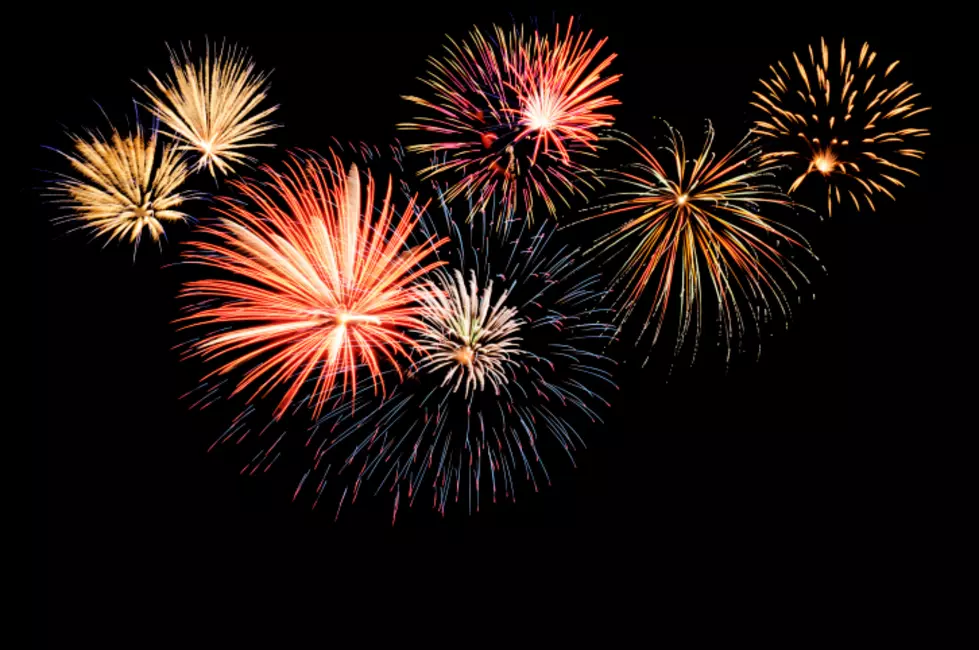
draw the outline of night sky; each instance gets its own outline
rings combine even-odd
[[[165,593],[272,572],[283,590],[307,580],[304,567],[320,566],[343,584],[359,582],[371,547],[403,570],[420,556],[435,577],[453,563],[468,565],[491,546],[558,558],[589,568],[595,556],[618,558],[634,571],[654,574],[663,556],[737,548],[783,552],[801,540],[830,547],[868,532],[899,527],[905,516],[930,510],[924,496],[941,461],[927,437],[945,428],[943,410],[932,407],[920,384],[938,374],[932,342],[942,307],[939,254],[929,252],[939,223],[966,217],[936,210],[945,174],[962,156],[946,108],[956,100],[945,76],[941,31],[918,22],[843,21],[830,14],[804,20],[738,13],[707,20],[697,11],[654,19],[595,10],[574,11],[616,54],[616,126],[650,144],[661,133],[652,116],[666,118],[697,149],[708,118],[717,130],[716,148],[729,149],[744,135],[754,114],[748,104],[768,66],[824,36],[832,46],[844,35],[853,50],[867,39],[885,60],[900,59],[903,77],[913,82],[933,109],[922,121],[933,133],[923,144],[927,154],[894,202],[881,198],[876,214],[843,206],[830,220],[803,213],[787,219],[808,239],[821,263],[807,268],[811,282],[787,327],[768,327],[759,360],[749,351],[728,366],[710,354],[690,365],[682,355],[671,373],[662,354],[643,369],[636,362],[648,348],[615,347],[618,385],[604,426],[582,429],[588,448],[576,454],[577,467],[551,457],[552,486],[468,516],[462,507],[442,518],[424,502],[403,511],[392,530],[389,501],[364,498],[333,521],[333,508],[310,512],[308,501],[290,502],[297,476],[285,471],[256,478],[239,475],[239,456],[209,447],[216,421],[191,412],[178,396],[194,387],[201,366],[178,363],[175,295],[187,272],[171,267],[192,228],[172,226],[162,252],[144,241],[134,263],[130,246],[101,244],[50,222],[58,211],[42,202],[36,190],[66,163],[43,146],[70,148],[64,129],[106,128],[99,106],[121,127],[133,119],[134,83],[169,68],[165,44],[223,38],[246,46],[262,70],[272,69],[270,100],[280,105],[274,150],[259,152],[261,162],[276,163],[291,146],[326,152],[333,138],[384,145],[401,136],[394,126],[418,114],[400,95],[420,92],[426,56],[439,53],[447,33],[461,38],[473,25],[510,24],[504,8],[386,14],[369,7],[343,21],[303,20],[288,30],[182,23],[111,31],[111,37],[93,39],[83,30],[46,32],[26,56],[26,177],[21,187],[33,236],[29,275],[33,304],[35,578],[46,618],[68,638],[85,639],[105,626],[93,613],[107,609],[151,625]],[[559,233],[570,242],[587,246],[595,230],[568,228]],[[521,21],[536,16],[549,31],[554,22],[549,10],[513,13]],[[213,192],[213,182],[201,175],[192,182]],[[714,330],[705,328],[704,346],[714,343]],[[934,383],[925,392],[942,399]],[[553,14],[565,23],[570,11]]]

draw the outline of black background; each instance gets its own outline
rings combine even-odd
[[[47,30],[25,49],[27,176],[20,187],[32,231],[29,279],[33,307],[34,481],[37,582],[48,627],[80,639],[106,628],[97,612],[156,622],[154,610],[178,592],[185,609],[166,615],[179,623],[193,609],[204,619],[218,589],[274,576],[280,589],[325,589],[308,572],[327,571],[334,586],[363,582],[364,572],[437,576],[474,570],[483,557],[507,553],[589,567],[615,559],[646,580],[678,553],[731,556],[733,563],[778,556],[816,562],[828,548],[848,548],[872,534],[890,542],[911,534],[912,522],[935,511],[946,452],[933,442],[952,429],[939,380],[936,321],[946,308],[942,248],[964,213],[943,209],[945,172],[965,160],[948,109],[955,101],[945,34],[933,20],[866,20],[829,11],[803,16],[747,11],[713,16],[704,9],[636,16],[599,9],[575,11],[617,54],[617,126],[642,138],[654,132],[652,116],[662,116],[698,144],[705,118],[715,123],[719,148],[733,146],[748,127],[750,94],[769,65],[825,35],[832,45],[845,35],[852,51],[867,39],[884,59],[900,58],[902,74],[915,83],[934,110],[924,120],[932,132],[919,173],[893,201],[880,200],[876,214],[844,208],[830,220],[801,216],[793,223],[809,240],[827,270],[811,272],[812,285],[786,330],[775,330],[757,363],[750,353],[731,364],[699,363],[672,373],[623,364],[607,426],[589,432],[576,469],[555,466],[555,486],[469,517],[460,509],[443,518],[419,505],[391,528],[387,509],[359,503],[334,524],[331,509],[309,513],[308,503],[290,503],[294,477],[240,477],[240,465],[219,451],[204,453],[217,431],[205,431],[176,397],[193,386],[193,374],[179,365],[173,351],[178,273],[168,268],[190,229],[174,227],[162,253],[144,244],[133,263],[130,248],[95,244],[50,222],[55,210],[37,198],[37,189],[64,163],[41,145],[69,147],[62,128],[105,127],[96,100],[114,121],[132,117],[133,81],[167,68],[166,43],[225,38],[247,46],[262,69],[273,69],[271,99],[281,105],[270,163],[291,145],[325,150],[333,137],[384,144],[397,134],[394,125],[416,113],[399,95],[419,92],[425,57],[438,53],[446,33],[462,37],[472,26],[511,21],[501,8],[383,12],[366,6],[361,14],[298,20],[285,29],[176,22],[164,28],[145,21],[137,29]],[[552,12],[527,10],[515,17],[537,16],[549,30]],[[375,567],[379,558],[396,573]]]

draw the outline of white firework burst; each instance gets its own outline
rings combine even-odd
[[[517,364],[516,358],[523,354],[517,334],[523,322],[518,316],[516,308],[504,306],[509,291],[503,291],[494,300],[492,280],[480,291],[475,272],[471,272],[468,289],[462,272],[456,269],[453,275],[437,270],[434,286],[428,291],[422,293],[424,328],[419,333],[424,356],[418,367],[433,372],[445,372],[442,386],[453,383],[453,393],[463,386],[467,396],[475,390],[484,390],[488,382],[496,394],[509,381],[508,368]]]
[[[171,50],[172,75],[162,80],[150,71],[160,95],[139,84],[149,100],[149,109],[167,128],[171,136],[181,143],[181,149],[194,152],[199,156],[196,169],[207,168],[214,177],[215,168],[223,174],[232,173],[232,164],[245,164],[255,161],[246,151],[255,147],[269,147],[274,145],[253,141],[278,126],[266,120],[279,106],[273,106],[259,111],[258,106],[266,99],[267,75],[257,72],[246,51],[235,46],[223,46],[219,49],[208,45],[202,60],[195,61],[186,49],[180,54]]]

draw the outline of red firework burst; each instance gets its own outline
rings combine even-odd
[[[234,393],[256,385],[252,399],[285,383],[289,385],[274,412],[278,419],[308,381],[315,381],[310,395],[317,418],[334,389],[338,375],[342,378],[342,393],[350,390],[353,403],[358,365],[366,367],[376,391],[383,392],[382,359],[398,368],[397,356],[405,356],[415,343],[401,331],[420,324],[415,281],[441,262],[425,263],[425,258],[446,240],[430,239],[412,248],[405,244],[424,209],[412,198],[399,216],[392,206],[390,180],[380,206],[375,206],[375,185],[370,173],[366,173],[366,192],[361,192],[361,174],[354,164],[345,175],[341,161],[332,153],[329,159],[311,155],[291,157],[283,174],[263,166],[271,182],[232,181],[244,200],[221,198],[218,224],[200,230],[205,238],[191,243],[185,260],[217,272],[217,276],[187,283],[180,295],[196,300],[185,319],[192,326],[209,326],[213,331],[192,343],[189,356],[223,360],[221,365],[207,376],[222,375],[242,367],[248,368],[237,384]]]
[[[409,146],[407,150],[435,156],[433,162],[421,172],[424,178],[458,176],[445,193],[449,202],[462,195],[473,204],[470,215],[485,208],[497,190],[500,194],[504,216],[512,215],[519,207],[532,219],[535,200],[543,200],[551,216],[556,216],[557,200],[567,205],[569,195],[583,196],[597,181],[597,173],[587,164],[598,150],[596,129],[614,124],[612,115],[598,111],[620,103],[611,96],[600,94],[619,79],[620,75],[602,76],[615,57],[613,53],[598,63],[598,54],[607,39],[591,44],[592,32],[576,32],[570,20],[565,31],[559,26],[552,36],[535,33],[529,38],[519,26],[507,31],[496,26],[489,39],[476,27],[462,43],[450,39],[444,59],[429,58],[429,72],[422,80],[435,97],[431,99],[415,96],[404,97],[429,113],[399,127],[424,132],[435,141]]]
[[[620,75],[602,78],[601,74],[616,57],[614,53],[592,68],[599,51],[608,39],[602,39],[593,47],[587,46],[592,33],[573,35],[571,20],[563,37],[559,25],[556,30],[553,42],[535,33],[533,49],[522,49],[518,62],[519,120],[523,129],[516,138],[532,137],[535,143],[532,161],[536,159],[542,143],[546,154],[552,143],[565,165],[571,161],[566,142],[580,145],[592,151],[596,149],[594,143],[599,139],[595,129],[614,124],[614,118],[609,114],[598,111],[621,103],[608,95],[597,95],[618,80]]]

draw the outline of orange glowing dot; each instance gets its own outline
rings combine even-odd
[[[834,171],[837,163],[836,158],[829,150],[817,153],[812,159],[812,166],[823,175],[827,175]]]
[[[468,344],[457,349],[454,355],[454,359],[461,365],[471,366],[475,355],[474,351]]]

